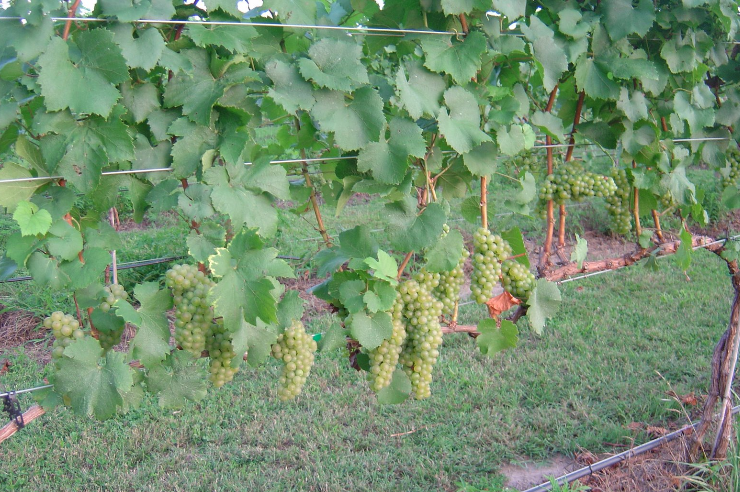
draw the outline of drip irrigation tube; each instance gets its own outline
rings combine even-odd
[[[674,440],[680,437],[686,432],[693,429],[701,423],[698,422],[684,427],[659,438],[605,459],[594,464],[566,474],[556,479],[554,482],[561,486],[565,484],[592,474],[596,472],[617,464],[654,449],[663,444]],[[546,482],[526,490],[525,492],[544,492],[552,490],[553,484],[550,482]],[[731,414],[734,415],[740,412],[740,405],[733,407]]]

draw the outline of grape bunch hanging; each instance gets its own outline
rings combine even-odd
[[[502,272],[501,263],[513,254],[511,246],[500,236],[494,234],[486,228],[479,228],[473,235],[473,255],[472,260],[473,270],[471,278],[471,291],[477,304],[483,304],[493,297],[495,286],[499,283]]]
[[[99,306],[100,310],[106,313],[110,312],[112,305],[118,300],[128,300],[129,296],[122,285],[118,284],[112,284],[104,287],[105,297]],[[122,322],[120,325],[113,330],[106,330],[98,329],[97,336],[102,348],[107,351],[120,342],[125,326]]]
[[[66,347],[70,345],[73,341],[83,338],[85,334],[81,328],[79,322],[74,316],[59,311],[55,311],[48,317],[44,319],[43,326],[47,329],[51,329],[55,339],[52,351],[52,358],[57,359],[61,358]]]
[[[300,393],[313,365],[315,353],[317,349],[316,341],[306,333],[304,325],[299,321],[293,321],[292,325],[285,329],[283,333],[279,335],[276,342],[272,347],[272,355],[283,362],[283,369],[279,381],[278,395],[281,401],[286,401],[294,398]]]
[[[172,267],[166,274],[166,285],[172,289],[175,308],[175,339],[178,345],[198,358],[206,347],[206,339],[213,320],[213,312],[207,299],[208,291],[216,284],[193,265],[178,265]]]
[[[609,197],[616,192],[617,186],[611,177],[598,174],[585,170],[582,164],[576,161],[571,161],[566,163],[562,163],[555,168],[554,172],[546,177],[539,194],[541,209],[545,202],[552,200],[559,204],[563,204],[568,200],[579,202],[586,198],[593,197]]]
[[[722,185],[723,189],[736,186],[738,179],[740,176],[740,150],[735,146],[731,146],[727,154],[727,163],[725,169],[722,170],[723,180]]]
[[[630,232],[632,225],[632,215],[630,210],[631,202],[631,189],[625,169],[611,168],[610,175],[616,186],[615,192],[606,198],[606,206],[610,219],[610,228],[619,235],[625,235]]]
[[[368,352],[370,363],[369,379],[371,389],[377,392],[388,386],[391,382],[392,375],[397,365],[407,335],[404,317],[404,306],[403,295],[398,292],[390,312],[392,319],[393,330],[390,338],[385,340],[376,348]]]

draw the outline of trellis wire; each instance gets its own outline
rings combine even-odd
[[[0,393],[0,398],[3,398],[9,395],[14,394],[22,394],[49,388],[53,387],[53,385],[49,384],[48,385],[44,385],[36,387],[25,389],[15,391],[11,391],[3,393]]]

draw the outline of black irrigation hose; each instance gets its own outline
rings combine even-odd
[[[594,473],[601,470],[620,463],[634,457],[654,449],[663,444],[674,440],[680,437],[686,432],[693,429],[701,423],[698,422],[684,427],[659,438],[605,459],[594,464],[566,474],[556,479],[555,483],[561,486]],[[544,492],[552,490],[553,484],[550,482],[546,482],[526,490],[525,492]],[[732,416],[740,412],[740,404],[732,409]]]
[[[169,257],[146,260],[137,261],[119,264],[117,268],[119,270],[131,269],[174,261],[180,259],[187,258],[187,256],[172,256],[174,257]],[[22,276],[0,281],[0,284],[6,283],[23,282],[32,280],[32,276]],[[276,256],[280,259],[295,260],[301,260],[302,258],[290,256]]]

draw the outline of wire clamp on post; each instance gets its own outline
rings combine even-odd
[[[18,401],[15,394],[15,390],[11,392],[7,393],[3,396],[3,410],[9,415],[11,420],[15,423],[18,429],[23,428],[25,424],[24,422],[23,413],[21,409]]]

